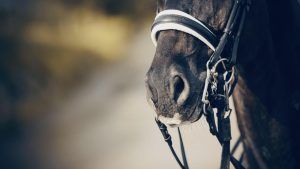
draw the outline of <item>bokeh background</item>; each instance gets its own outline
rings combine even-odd
[[[150,0],[7,0],[0,0],[0,169],[141,169],[164,168],[178,168],[176,163],[163,140],[154,122],[154,113],[146,103],[144,84],[144,76],[150,64],[155,51],[150,39],[150,27],[156,11],[156,0]],[[218,168],[220,159],[220,147],[215,138],[210,135],[205,120],[201,120],[193,125],[183,127],[183,135],[191,168]],[[175,148],[178,148],[178,140],[175,129],[171,129],[174,139]],[[234,123],[234,141],[239,136]]]

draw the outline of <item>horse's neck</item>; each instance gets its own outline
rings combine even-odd
[[[250,164],[251,168],[294,168],[293,164],[290,134],[288,129],[282,121],[286,121],[287,113],[284,108],[288,104],[285,94],[285,84],[283,83],[283,76],[280,71],[274,51],[274,46],[270,29],[267,7],[264,1],[258,0],[254,0],[251,10],[248,16],[242,38],[240,44],[238,58],[240,77],[233,96],[236,108],[239,125],[244,142],[248,160]],[[285,159],[281,159],[284,155]]]
[[[277,120],[272,116],[268,112],[265,107],[256,95],[251,91],[243,78],[239,76],[239,81],[234,91],[233,98],[237,115],[238,125],[243,139],[244,147],[246,155],[246,161],[248,162],[249,168],[259,168],[263,169],[268,168],[276,169],[283,168],[291,169],[294,168],[293,156],[293,152],[291,146],[292,142],[290,138],[290,134],[288,128]]]
[[[243,78],[249,89],[262,103],[268,111],[270,113],[275,116],[281,117],[282,114],[280,106],[285,104],[279,104],[284,96],[284,91],[283,77],[280,71],[278,63],[276,61],[274,50],[274,46],[271,33],[269,29],[270,27],[269,22],[269,18],[266,5],[263,1],[259,0],[255,0],[247,17],[240,45],[238,56],[238,67]]]
[[[300,30],[300,4],[298,4],[297,0],[275,1],[271,0],[267,0],[270,17],[270,28],[273,40],[276,53],[276,60],[280,66],[280,71],[285,75],[285,79],[286,85],[289,90],[287,91],[291,94],[295,93],[296,89],[299,91],[300,79],[300,70],[298,67],[300,63]]]
[[[268,4],[260,0],[253,0],[254,2],[251,10],[248,16],[240,45],[239,56],[238,60],[240,72],[249,89],[258,99],[264,106],[268,113],[282,122],[289,122],[289,118],[297,113],[294,104],[300,104],[300,91],[299,87],[300,83],[300,70],[298,67],[300,63],[300,33],[289,27],[294,27],[291,25],[287,28],[283,25],[283,21],[278,20],[279,23],[275,24],[277,20],[269,17],[274,17],[274,13],[270,13],[268,12],[274,10],[274,7],[269,7]],[[285,35],[291,39],[283,40]],[[286,6],[283,11],[288,10]],[[297,25],[295,22],[287,24],[293,24]],[[290,31],[286,30],[284,29],[292,29]],[[287,19],[291,22],[292,19]],[[273,28],[277,26],[280,28]]]

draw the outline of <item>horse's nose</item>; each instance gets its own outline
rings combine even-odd
[[[159,102],[159,96],[162,98],[170,98],[170,100],[174,100],[177,105],[181,106],[185,103],[189,96],[190,92],[190,86],[186,77],[181,73],[176,72],[178,71],[174,71],[166,76],[170,78],[163,77],[165,78],[157,78],[160,76],[151,76],[151,73],[147,73],[146,77],[145,78],[145,82],[147,93],[147,99],[153,107],[155,105]],[[169,87],[165,86],[165,84],[169,84]],[[167,81],[163,80],[165,79],[169,79]]]
[[[170,95],[172,98],[172,99],[176,101],[177,105],[181,106],[182,105],[185,103],[189,96],[190,92],[190,87],[188,81],[185,76],[180,74],[175,74],[177,75],[173,75],[170,80]]]

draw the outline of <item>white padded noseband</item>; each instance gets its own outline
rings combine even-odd
[[[154,45],[157,46],[157,34],[159,31],[170,30],[175,30],[187,33],[195,37],[201,41],[208,46],[211,50],[215,51],[216,46],[208,39],[206,38],[200,33],[196,31],[190,27],[183,24],[178,23],[174,22],[170,22],[166,23],[162,23],[154,24],[151,31],[151,38]],[[178,10],[172,9],[170,10],[165,10],[157,14],[156,18],[155,16],[155,21],[162,17],[167,16],[173,15],[174,16],[178,16],[185,19],[195,22],[204,29],[208,32],[213,36],[217,36],[208,28],[203,23],[192,16],[184,12]]]

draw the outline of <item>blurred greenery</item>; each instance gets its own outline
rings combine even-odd
[[[0,0],[0,18],[1,22],[0,33],[0,107],[1,114],[0,123],[8,122],[9,120],[17,117],[25,121],[41,113],[54,103],[59,102],[69,91],[73,90],[84,81],[88,74],[96,69],[100,69],[104,64],[108,64],[122,58],[132,34],[136,32],[145,22],[149,21],[149,14],[153,14],[155,6],[154,1],[122,0],[45,0],[41,1],[37,0]]]
[[[15,150],[7,147],[7,144],[13,144],[10,140],[18,140],[20,143],[22,139],[22,131],[39,117],[47,113],[52,106],[62,101],[73,91],[85,81],[93,71],[98,70],[123,58],[133,34],[143,27],[145,23],[150,21],[152,15],[155,11],[155,5],[154,1],[146,0],[142,1],[134,0],[44,0],[0,0],[0,19],[1,23],[0,30],[0,162],[12,163],[14,167],[8,168],[26,168],[17,156],[11,157],[7,154],[13,154]],[[0,168],[5,167],[1,164]]]

